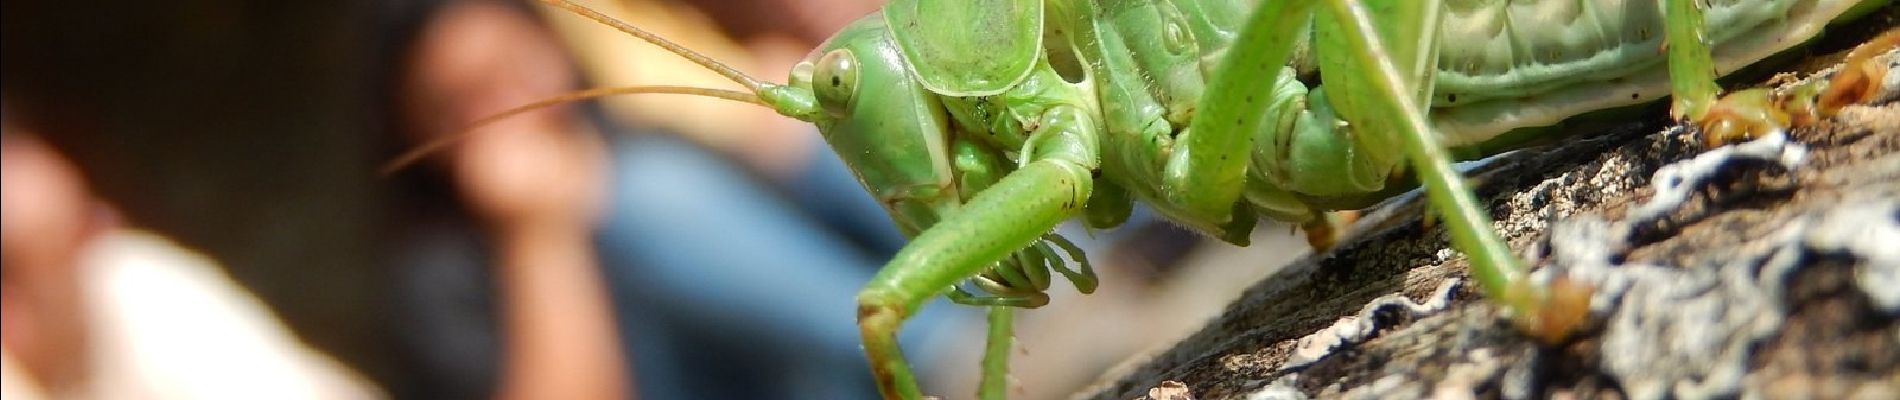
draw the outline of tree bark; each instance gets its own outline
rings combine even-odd
[[[1078,395],[1082,399],[1135,399],[1168,381],[1180,381],[1198,399],[1487,397],[1680,398],[1727,397],[1900,398],[1900,199],[1900,103],[1900,72],[1887,77],[1880,101],[1848,108],[1832,120],[1788,132],[1784,146],[1766,140],[1718,149],[1705,149],[1698,136],[1665,124],[1662,118],[1614,127],[1599,135],[1494,158],[1474,174],[1477,192],[1493,210],[1494,227],[1538,269],[1538,280],[1560,275],[1594,287],[1588,321],[1580,331],[1553,346],[1524,335],[1468,281],[1465,257],[1448,249],[1444,230],[1420,219],[1423,202],[1416,194],[1394,200],[1361,222],[1348,242],[1287,267],[1254,286],[1196,334]],[[1887,53],[1885,65],[1900,70],[1900,53]]]

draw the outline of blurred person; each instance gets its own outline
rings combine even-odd
[[[6,399],[55,398],[146,399],[239,399],[254,398],[363,399],[381,397],[368,381],[294,340],[272,314],[207,259],[154,234],[119,225],[107,205],[91,196],[77,170],[55,151],[31,135],[8,129],[0,133],[0,287],[0,370],[0,385]]]
[[[869,215],[875,233],[852,236],[788,199],[784,189],[771,185],[775,173],[759,173],[758,165],[674,135],[646,132],[609,136],[612,159],[609,207],[597,237],[607,276],[617,299],[621,325],[639,376],[639,393],[650,398],[745,398],[834,399],[875,398],[874,387],[859,348],[855,316],[855,293],[902,242],[878,205],[864,194],[842,163],[825,152],[831,163],[797,172],[812,185],[794,185],[798,191],[814,190],[821,195],[816,203],[854,215]],[[905,342],[924,364],[939,346],[920,345],[932,335],[956,335],[956,331],[921,329],[905,334]],[[918,327],[949,322],[954,311],[931,306],[918,317]],[[818,135],[807,125],[795,124],[796,143],[818,143]],[[778,143],[767,136],[787,134],[760,127],[749,132],[763,143]],[[619,69],[651,74],[645,58]],[[883,240],[883,249],[869,248],[857,238],[874,237]],[[508,134],[484,129],[472,136]],[[513,52],[513,59],[533,56],[532,52]],[[681,98],[661,96],[662,103]]]
[[[517,237],[509,232],[566,238],[591,223],[603,189],[611,196],[598,236],[607,284],[614,288],[620,325],[642,398],[780,398],[843,399],[876,397],[857,344],[854,294],[881,263],[791,205],[740,164],[676,136],[652,133],[610,136],[611,175],[603,168],[600,143],[570,109],[554,108],[508,119],[473,132],[459,132],[477,119],[579,85],[564,57],[517,4],[479,1],[445,1],[418,5],[425,22],[401,53],[406,62],[397,84],[400,130],[420,142],[446,135],[468,134],[433,166],[453,180],[455,197],[469,203],[469,213],[492,233],[488,246],[506,262],[510,238],[535,243],[536,237]],[[446,229],[422,228],[398,289],[399,313],[417,320],[404,334],[436,388],[449,397],[476,397],[481,393],[481,376],[498,373],[471,366],[488,364],[478,349],[498,340],[505,349],[498,394],[506,397],[516,360],[517,338],[481,338],[482,312],[457,304],[486,289],[468,278],[482,273],[465,269],[469,238],[456,239],[452,222]],[[518,299],[559,299],[552,293],[511,295],[510,266],[501,265],[493,280],[506,326],[518,315],[507,303]],[[553,332],[559,319],[589,314],[592,304],[563,308],[543,300],[545,307],[520,312],[543,320],[529,325]],[[524,263],[524,271],[544,273],[546,282],[566,284],[566,294],[585,291],[583,270],[554,271],[548,263]],[[615,356],[590,337],[567,337],[568,350],[593,349],[595,356]],[[570,362],[544,371],[563,376],[582,363]],[[564,239],[556,249],[572,257],[579,248]],[[856,186],[840,165],[832,179]]]
[[[234,0],[194,0],[174,3],[117,2],[105,5],[5,2],[7,93],[29,100],[24,113],[128,219],[205,253],[280,314],[300,338],[337,355],[399,397],[606,396],[629,390],[616,343],[602,343],[601,294],[588,281],[582,242],[591,216],[631,222],[602,228],[608,271],[627,326],[669,333],[632,336],[637,358],[671,358],[685,368],[635,368],[641,375],[674,376],[635,388],[658,398],[708,398],[727,393],[816,398],[870,397],[871,387],[856,340],[852,295],[888,255],[856,249],[721,154],[666,135],[612,141],[615,182],[634,181],[610,192],[617,207],[604,211],[585,183],[600,145],[559,109],[483,132],[497,141],[462,145],[425,171],[391,181],[372,173],[387,151],[457,129],[475,118],[543,95],[549,85],[575,83],[549,61],[563,56],[519,47],[539,40],[491,33],[538,30],[518,3],[433,1],[305,3]],[[839,163],[823,178],[848,189],[820,191],[869,204]],[[933,333],[928,310],[905,336]],[[384,44],[384,51],[364,58],[362,43]],[[642,213],[695,217],[687,224]],[[417,196],[407,184],[434,180]],[[702,228],[671,234],[658,228]],[[817,143],[808,129],[800,142]]]
[[[298,340],[343,362],[394,394],[408,379],[409,370],[396,363],[387,319],[381,316],[387,287],[385,212],[392,196],[388,181],[374,180],[372,157],[390,136],[371,129],[369,58],[366,1],[290,2],[259,0],[184,0],[157,2],[119,0],[92,2],[0,2],[0,52],[8,121],[29,131],[68,160],[92,194],[113,207],[115,218],[198,253],[263,302]]]
[[[55,393],[72,391],[83,383],[88,364],[85,354],[88,348],[78,263],[85,243],[97,234],[97,220],[75,172],[42,143],[8,130],[0,134],[0,211],[0,344],[4,344],[9,368],[24,368],[23,375],[10,374],[5,386],[34,383]],[[29,378],[25,383],[14,379]]]
[[[587,172],[587,133],[559,113],[523,119],[502,129],[533,131],[531,135],[499,135],[457,148],[441,174],[390,179],[373,172],[400,147],[395,131],[422,135],[546,93],[542,72],[560,73],[559,54],[523,57],[557,64],[516,64],[503,52],[500,65],[479,66],[486,48],[457,45],[458,36],[503,32],[476,43],[512,46],[539,27],[517,13],[429,7],[407,15],[383,15],[395,2],[287,2],[244,0],[188,0],[173,2],[4,2],[5,93],[23,122],[73,160],[80,175],[130,221],[209,256],[189,263],[219,265],[281,315],[298,338],[334,354],[398,397],[621,398],[628,391],[624,364],[590,246],[589,230],[598,208],[598,183],[577,174]],[[461,256],[454,277],[493,279],[470,286],[497,289],[456,292],[448,310],[402,303],[436,282],[412,279],[432,270],[410,263],[418,251],[414,231],[436,229],[471,241],[449,252]],[[51,392],[67,386],[59,363],[46,363],[36,343],[14,362]],[[415,343],[445,343],[473,366],[435,363]],[[197,298],[169,291],[152,305]],[[551,155],[563,163],[510,163]],[[388,121],[407,118],[417,131],[403,131]],[[413,96],[414,103],[396,103],[394,91]],[[7,289],[9,299],[36,292]],[[438,214],[415,214],[415,209],[446,209]],[[254,373],[273,369],[257,362]]]
[[[855,296],[884,260],[859,249],[840,233],[812,217],[731,160],[674,136],[647,135],[614,140],[615,170],[611,207],[598,238],[608,274],[621,304],[622,322],[641,375],[642,394],[661,399],[694,398],[869,399],[877,396],[859,345]],[[942,340],[961,332],[942,329],[973,315],[935,303],[919,313],[900,341],[924,370],[945,351]]]
[[[453,314],[486,314],[485,310],[431,308],[444,296],[458,296],[431,288],[430,274],[469,274],[465,271],[419,259],[397,284],[410,315],[442,323],[416,325],[418,335],[407,335],[425,367],[456,371],[461,349],[440,346],[438,340],[473,334],[476,347],[500,347],[501,353],[481,364],[499,363],[499,371],[446,372],[442,385],[454,385],[436,393],[461,397],[481,393],[488,374],[494,375],[493,398],[607,399],[628,397],[632,391],[608,296],[595,260],[590,236],[604,197],[606,153],[597,133],[568,109],[552,108],[502,120],[462,139],[439,158],[457,199],[483,231],[489,260],[498,323],[482,323],[483,315],[470,315],[476,324],[458,324]],[[459,133],[484,116],[571,89],[578,78],[551,35],[517,4],[489,1],[449,1],[425,6],[421,26],[400,57],[396,101],[398,129],[418,143]],[[483,325],[493,326],[498,339],[477,333]],[[418,251],[431,251],[426,243]]]

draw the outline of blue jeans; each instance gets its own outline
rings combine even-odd
[[[608,215],[598,234],[599,247],[642,397],[654,399],[703,398],[869,399],[877,397],[859,346],[855,296],[902,240],[876,205],[835,158],[825,158],[790,191],[802,193],[816,209],[798,206],[732,162],[683,139],[665,134],[612,138],[614,170]],[[926,344],[932,325],[955,322],[950,318],[978,318],[974,311],[941,304],[926,307],[907,324],[900,341],[917,367],[927,370],[934,348]],[[819,214],[860,226],[852,235],[820,222]]]

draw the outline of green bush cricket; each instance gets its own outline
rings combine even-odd
[[[1782,128],[1788,118],[1760,118],[1761,110],[1782,108],[1752,95],[1718,103],[1715,78],[1811,39],[1829,23],[1887,6],[1887,0],[1617,0],[1547,1],[1203,0],[897,0],[843,29],[794,68],[786,85],[761,82],[646,32],[566,0],[541,0],[655,43],[740,83],[747,91],[673,87],[600,88],[523,106],[518,111],[578,99],[633,93],[695,94],[757,104],[814,124],[910,241],[859,294],[859,325],[872,371],[885,398],[912,399],[923,397],[894,337],[909,314],[940,294],[956,303],[987,306],[991,324],[978,397],[1003,398],[1012,308],[1045,305],[1053,271],[1085,294],[1097,280],[1082,251],[1051,229],[1076,216],[1096,230],[1120,225],[1138,200],[1179,225],[1242,246],[1258,218],[1266,217],[1332,233],[1325,211],[1362,208],[1408,187],[1407,178],[1422,185],[1457,249],[1470,257],[1473,277],[1490,300],[1510,310],[1528,335],[1560,338],[1575,320],[1575,303],[1586,288],[1532,285],[1522,264],[1504,244],[1450,162],[1509,149],[1550,125],[1583,112],[1648,103],[1673,95],[1672,113],[1718,130],[1718,140]],[[438,141],[394,162],[397,167],[444,144]]]

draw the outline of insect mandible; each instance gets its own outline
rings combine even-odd
[[[1581,113],[1672,98],[1672,115],[1705,126],[1712,141],[1736,140],[1787,126],[1786,100],[1754,92],[1718,99],[1715,78],[1815,37],[1828,23],[1888,6],[1886,0],[1662,0],[1515,1],[1497,0],[1172,0],[897,0],[841,30],[794,68],[786,85],[761,82],[666,40],[567,0],[541,0],[664,47],[744,86],[746,91],[662,86],[595,89],[525,105],[476,124],[551,104],[617,94],[668,93],[710,96],[760,105],[813,124],[910,241],[858,294],[860,332],[872,372],[885,399],[916,399],[923,396],[894,339],[904,319],[938,295],[960,304],[987,306],[991,324],[978,397],[1003,398],[1012,309],[1044,305],[1054,273],[1082,292],[1092,292],[1097,278],[1080,249],[1051,230],[1075,216],[1094,229],[1122,224],[1137,200],[1179,225],[1240,246],[1261,217],[1299,224],[1321,237],[1336,230],[1325,211],[1365,207],[1419,182],[1487,299],[1511,311],[1528,335],[1561,337],[1587,289],[1530,283],[1525,268],[1490,228],[1488,218],[1451,166],[1452,160],[1492,154],[1549,132],[1541,128]],[[439,140],[391,163],[398,167],[446,144]],[[1840,102],[1817,89],[1795,102]],[[1900,33],[1882,37],[1890,48]]]

